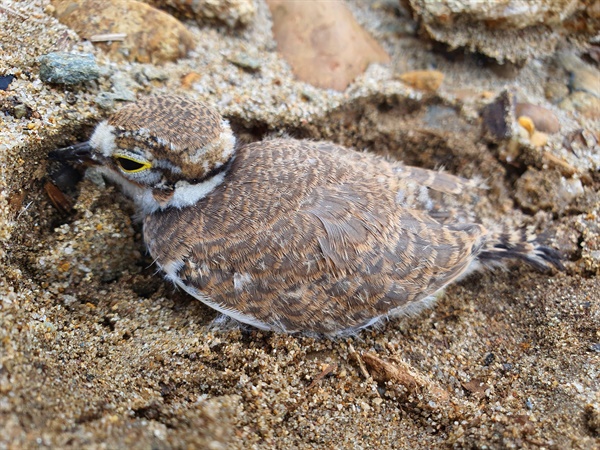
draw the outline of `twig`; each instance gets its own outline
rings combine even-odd
[[[29,208],[33,203],[33,201],[30,201],[18,214],[16,218],[17,221]]]
[[[98,42],[119,41],[124,41],[128,34],[124,33],[107,33],[105,34],[98,34],[90,36],[89,41],[92,42]]]
[[[372,377],[371,376],[367,370],[365,365],[361,357],[356,351],[352,345],[353,344],[349,344],[349,349],[350,353],[356,360],[358,364],[362,374],[365,379],[368,380]]]

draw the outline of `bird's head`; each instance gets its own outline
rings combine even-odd
[[[225,167],[234,155],[235,140],[228,122],[213,108],[201,102],[177,96],[164,95],[147,98],[126,106],[97,126],[89,141],[51,152],[50,158],[81,163],[97,167],[104,175],[122,186],[124,190],[146,214],[169,207],[184,207],[193,204],[208,193],[223,181]]]

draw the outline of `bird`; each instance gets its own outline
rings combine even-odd
[[[346,336],[390,318],[417,313],[432,304],[448,285],[479,269],[506,265],[511,260],[521,260],[540,270],[564,270],[559,252],[541,244],[534,233],[500,224],[483,225],[469,206],[481,190],[478,182],[437,170],[414,167],[365,151],[358,151],[328,142],[279,137],[243,144],[237,142],[228,121],[213,106],[191,98],[169,94],[149,96],[125,106],[97,125],[88,141],[51,152],[50,158],[94,167],[132,198],[143,221],[143,235],[148,251],[166,278],[195,298],[223,314],[258,329],[291,334],[300,333],[323,336]]]

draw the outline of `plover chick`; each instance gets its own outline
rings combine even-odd
[[[540,269],[562,268],[558,252],[540,245],[534,235],[500,226],[487,228],[477,222],[469,206],[457,201],[468,191],[477,190],[474,183],[446,173],[407,166],[366,152],[358,152],[327,142],[287,139],[274,139],[238,146],[227,121],[210,105],[182,97],[167,95],[146,98],[123,108],[98,126],[89,141],[53,152],[53,158],[90,163],[115,182],[133,199],[143,217],[144,239],[150,253],[167,278],[205,304],[237,320],[264,330],[338,335],[352,333],[388,317],[416,312],[429,304],[444,287],[476,269],[503,264],[511,259],[520,259]]]

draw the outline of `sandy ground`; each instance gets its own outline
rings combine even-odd
[[[392,3],[351,3],[359,22],[380,41],[392,57],[392,64],[372,67],[343,93],[320,90],[297,81],[275,51],[267,9],[260,1],[254,24],[242,32],[185,23],[200,44],[190,58],[162,66],[114,61],[55,20],[46,1],[6,2],[11,11],[0,11],[0,75],[16,75],[8,91],[0,91],[4,110],[11,95],[32,110],[18,120],[11,112],[0,117],[0,449],[43,448],[473,448],[592,449],[600,446],[600,268],[598,148],[590,144],[566,150],[563,139],[580,129],[597,136],[599,120],[552,104],[546,97],[546,86],[568,86],[569,74],[551,57],[535,58],[518,65],[500,65],[482,56],[444,50],[414,32],[416,24]],[[235,326],[214,326],[215,313],[162,280],[144,249],[140,225],[131,221],[132,207],[114,188],[97,179],[61,184],[61,189],[74,200],[75,208],[65,215],[52,204],[44,187],[48,176],[60,178],[46,156],[49,150],[87,138],[92,125],[122,104],[118,97],[146,95],[153,92],[176,92],[216,103],[243,140],[256,140],[272,133],[329,140],[432,168],[443,166],[452,173],[485,179],[490,187],[477,206],[483,220],[529,224],[547,233],[549,243],[564,252],[567,271],[543,275],[523,266],[472,276],[447,290],[435,307],[414,317],[395,320],[351,338],[332,341],[267,333]],[[507,88],[525,101],[545,106],[561,120],[561,132],[551,136],[545,150],[568,164],[570,176],[526,142],[517,143],[518,164],[507,164],[506,145],[483,138],[479,110]],[[97,81],[73,88],[41,83],[36,57],[57,49],[93,53],[103,73]],[[432,95],[413,90],[397,80],[398,72],[433,67],[446,75],[441,89]],[[395,369],[405,367],[423,383],[417,388],[376,376],[367,355],[376,355]],[[261,69],[250,72],[231,62],[243,56],[257,60]],[[567,195],[575,180],[584,180],[578,195]],[[194,72],[193,84],[181,82]]]

